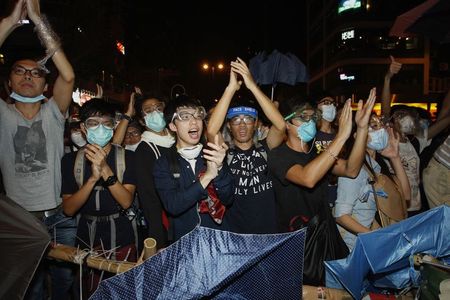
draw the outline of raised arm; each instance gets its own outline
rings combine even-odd
[[[134,106],[136,93],[134,92],[130,95],[130,99],[127,110],[115,130],[112,142],[112,144],[121,145],[123,144],[123,140],[124,140],[129,123],[131,119],[135,114]]]
[[[317,157],[306,165],[304,166],[297,164],[291,167],[286,174],[286,179],[292,182],[309,188],[313,188],[336,162],[338,154],[349,137],[352,130],[352,116],[350,99],[346,101],[339,120],[339,128],[336,137],[330,145]]]
[[[219,142],[222,143],[223,139],[220,133],[220,130],[224,122],[229,106],[234,95],[236,91],[238,91],[241,85],[241,82],[237,80],[237,75],[236,71],[231,68],[230,72],[230,76],[229,83],[219,101],[215,107],[211,116],[208,122],[207,129],[207,135],[208,141],[214,141],[214,137],[219,134]]]
[[[402,66],[402,64],[396,61],[395,60],[393,56],[390,56],[391,63],[387,72],[384,79],[384,83],[382,91],[381,100],[382,100],[381,107],[381,112],[382,116],[386,116],[387,118],[390,114],[391,106],[391,97],[390,82],[393,76],[399,72]]]
[[[430,139],[434,138],[437,135],[443,130],[449,127],[450,125],[450,90],[449,90],[444,98],[442,106],[435,123],[431,125],[428,129],[428,133],[427,138]]]
[[[355,116],[355,120],[357,127],[355,142],[349,156],[348,160],[339,159],[333,169],[333,174],[338,176],[342,176],[354,178],[358,175],[362,166],[364,159],[368,133],[368,125],[370,117],[373,107],[375,103],[376,95],[376,89],[372,88],[369,94],[369,96],[364,106],[361,100],[358,103],[358,110]]]
[[[271,149],[279,145],[283,142],[286,125],[285,121],[283,117],[274,103],[263,93],[254,80],[251,74],[249,69],[243,60],[238,57],[237,61],[231,62],[232,69],[243,77],[245,85],[252,93],[259,104],[264,113],[272,123],[270,131],[277,131],[277,134],[269,134],[267,140],[268,147]]]
[[[42,63],[45,64],[46,60],[51,57],[58,71],[58,76],[53,88],[53,97],[63,115],[67,112],[71,102],[75,76],[73,69],[66,57],[62,49],[59,38],[53,30],[45,17],[41,15],[40,9],[39,0],[26,0],[26,9],[29,17],[35,25],[35,29],[42,44],[46,49],[47,56]]]
[[[381,153],[384,157],[388,158],[397,178],[399,181],[401,186],[400,187],[403,195],[407,203],[409,204],[411,197],[411,190],[408,178],[404,169],[399,153],[399,138],[396,134],[392,128],[388,128],[389,137],[389,141],[388,145]]]
[[[3,43],[9,35],[13,30],[20,26],[19,21],[25,18],[27,13],[26,10],[25,4],[25,0],[18,0],[15,5],[12,12],[9,16],[4,17],[0,22],[0,47],[1,47]]]

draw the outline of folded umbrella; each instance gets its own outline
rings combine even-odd
[[[159,253],[151,257],[142,264],[126,272],[103,281],[91,299],[201,299],[205,297],[212,299],[300,299],[302,294],[303,249],[306,231],[302,230],[286,234],[250,235],[238,234],[206,228],[199,226],[176,242]]]

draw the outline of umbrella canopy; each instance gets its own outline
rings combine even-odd
[[[24,295],[45,250],[50,242],[50,237],[45,226],[31,214],[10,199],[5,196],[0,196],[0,299],[23,299]]]
[[[391,36],[406,37],[419,34],[432,39],[439,43],[450,43],[450,23],[448,19],[450,15],[450,1],[446,0],[428,0],[397,17],[390,31],[389,35]]]
[[[306,230],[283,234],[259,235],[244,235],[210,229],[199,226],[172,245],[147,260],[143,264],[124,273],[103,281],[91,299],[200,299],[206,297],[210,299],[300,299],[302,294],[303,250]]]
[[[364,296],[365,292],[373,287],[400,289],[413,285],[418,287],[419,281],[419,272],[415,271],[410,257],[417,253],[425,253],[437,258],[443,258],[450,255],[450,206],[443,205],[390,226],[368,233],[358,235],[354,249],[346,259],[325,262],[328,287],[337,287],[341,284],[355,299],[360,299]]]
[[[300,82],[307,82],[308,78],[305,65],[292,53],[288,53],[284,54],[276,50],[268,55],[264,52],[259,53],[249,61],[249,69],[256,82],[260,85],[270,85],[274,86],[278,83],[284,83],[290,85],[294,85]]]

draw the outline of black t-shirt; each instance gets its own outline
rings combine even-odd
[[[234,201],[231,207],[229,207],[225,215],[233,232],[244,233],[272,233],[276,232],[276,211],[274,190],[272,181],[268,173],[268,168],[266,159],[262,153],[268,151],[267,145],[263,142],[257,149],[254,145],[246,151],[236,147],[228,151],[232,151],[232,159],[229,165],[235,184]]]
[[[80,209],[79,212],[81,216],[78,226],[77,235],[83,242],[89,243],[89,232],[88,223],[92,222],[83,217],[83,215],[100,216],[106,216],[122,212],[120,205],[114,199],[108,189],[109,188],[105,188],[98,192],[99,201],[96,201],[97,192],[94,188],[86,202]],[[79,190],[74,175],[74,165],[77,152],[65,154],[62,160],[62,194],[73,194]],[[134,243],[134,232],[130,221],[125,215],[121,215],[115,219],[116,231],[116,246],[125,246]],[[111,224],[107,220],[106,222],[97,222],[94,246],[100,245],[100,237],[106,248],[110,249],[110,240]],[[127,150],[125,152],[125,170],[122,183],[136,185],[136,179],[133,171],[134,161],[134,152]],[[106,159],[107,163],[115,174],[116,173],[115,148],[113,146]],[[85,158],[83,181],[86,181],[92,174],[90,162]],[[103,183],[103,178],[97,182],[96,187],[101,187]],[[79,243],[84,247],[87,247],[84,243]],[[96,208],[99,204],[99,209]]]
[[[314,143],[315,149],[312,150],[319,154],[325,150],[331,143],[335,139],[336,133],[327,133],[322,131],[318,131],[315,137],[315,141]],[[333,175],[330,169],[326,176],[326,180],[328,184],[328,202],[330,207],[334,207],[337,196],[337,176]]]
[[[308,154],[295,151],[288,147],[287,144],[283,144],[269,152],[269,157],[268,162],[269,168],[274,178],[273,182],[276,195],[278,227],[279,232],[286,232],[298,229],[300,219],[306,221],[319,212],[320,206],[326,205],[327,197],[327,185],[324,179],[320,181],[313,188],[309,188],[295,184],[286,179],[286,175],[289,169],[297,164],[304,166],[315,158],[318,154],[313,150]]]

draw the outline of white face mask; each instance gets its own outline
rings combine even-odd
[[[327,121],[330,122],[334,121],[336,114],[336,107],[332,104],[328,105],[323,105],[321,109],[322,111],[322,118]]]
[[[413,134],[415,129],[415,124],[413,118],[410,116],[406,116],[399,120],[400,125],[400,129],[402,133],[407,134]]]
[[[137,143],[133,144],[125,145],[125,149],[128,150],[130,150],[134,152],[136,150],[140,143],[140,141]]]
[[[197,158],[199,155],[203,147],[203,145],[201,144],[197,144],[196,146],[188,147],[186,147],[178,149],[178,153],[185,159],[187,160],[191,160]]]
[[[71,133],[71,139],[74,144],[79,148],[80,148],[86,145],[86,141],[81,132],[80,131],[76,131]]]

